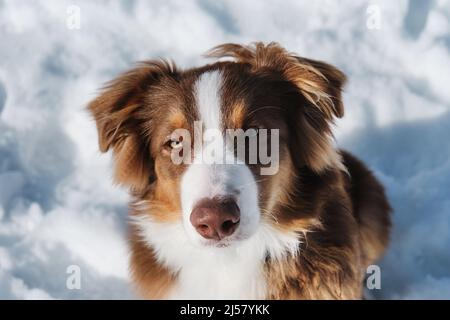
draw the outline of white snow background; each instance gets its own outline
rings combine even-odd
[[[347,73],[349,80],[344,96],[347,116],[336,124],[338,145],[349,149],[364,160],[384,183],[394,208],[394,227],[390,249],[381,263],[382,290],[373,292],[375,298],[450,298],[450,1],[390,1],[244,1],[240,0],[222,1],[122,1],[0,0],[0,298],[22,299],[45,298],[67,299],[78,298],[135,298],[128,282],[126,235],[127,196],[124,190],[112,186],[110,157],[98,151],[95,124],[84,109],[103,83],[131,67],[135,61],[160,57],[172,58],[183,68],[208,62],[200,55],[211,47],[224,42],[276,41],[303,56],[328,61]],[[66,269],[70,264],[81,267],[82,285],[80,290],[67,290],[66,285]],[[81,29],[70,29],[67,25],[71,4],[81,9]],[[367,28],[367,23],[373,9],[380,10],[380,29]]]

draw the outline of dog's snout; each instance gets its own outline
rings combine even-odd
[[[231,198],[219,199],[214,199],[206,198],[199,201],[191,212],[190,219],[191,222],[194,227],[201,236],[207,239],[221,240],[222,239],[233,234],[239,225],[240,219],[240,210],[235,200]]]

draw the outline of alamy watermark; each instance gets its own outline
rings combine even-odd
[[[66,288],[70,290],[80,290],[81,288],[81,268],[77,265],[69,265],[66,269],[66,274],[68,274],[67,278],[66,279]]]
[[[381,28],[381,20],[382,22],[381,15],[381,9],[379,5],[377,4],[372,4],[367,7],[366,12],[367,15],[366,26],[369,30],[380,30]]]
[[[240,129],[227,129],[224,131],[212,128],[204,129],[202,121],[195,121],[194,124],[193,136],[188,129],[177,129],[173,131],[170,137],[171,149],[171,159],[174,164],[240,164],[261,165],[260,170],[261,175],[273,175],[277,173],[279,168],[279,129],[257,129],[251,128],[246,130]]]
[[[71,5],[67,7],[66,11],[67,15],[66,20],[66,27],[70,30],[80,30],[81,28],[81,9],[79,6],[75,5]]]
[[[377,265],[369,265],[366,270],[366,274],[367,276],[366,281],[366,285],[367,289],[372,290],[381,290],[381,268]]]

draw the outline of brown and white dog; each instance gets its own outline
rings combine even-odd
[[[113,80],[89,106],[97,124],[101,152],[113,149],[116,182],[129,187],[133,199],[130,208],[131,277],[144,298],[229,299],[360,299],[362,295],[365,268],[381,256],[388,242],[390,226],[390,208],[382,187],[369,170],[355,157],[334,147],[331,130],[334,118],[344,116],[341,90],[345,80],[344,74],[329,64],[295,56],[274,43],[267,44],[258,43],[248,46],[225,44],[214,48],[208,55],[229,58],[197,69],[180,70],[167,61],[148,61]],[[278,129],[277,170],[274,174],[263,175],[261,169],[268,164],[248,163],[249,151],[239,157],[224,141],[228,128],[246,130],[251,128],[262,129]],[[206,134],[194,132],[195,123],[200,123],[203,129],[221,130],[222,138],[225,152],[235,158],[235,163],[205,163],[195,160],[202,155],[186,140],[173,137],[173,132],[181,128],[208,145]],[[174,163],[171,154],[182,147],[192,162]]]

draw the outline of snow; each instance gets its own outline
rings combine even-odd
[[[277,41],[290,50],[305,56],[332,62],[348,74],[349,81],[344,94],[347,116],[336,124],[337,143],[362,158],[385,184],[394,208],[394,227],[390,249],[381,263],[382,289],[371,293],[376,298],[414,299],[419,298],[450,298],[450,113],[450,0],[356,1],[229,1],[120,1],[2,0],[0,7],[0,298],[17,299],[110,299],[135,297],[128,281],[126,235],[127,192],[112,185],[110,156],[98,153],[95,126],[84,108],[103,83],[131,66],[134,61],[158,57],[169,57],[185,68],[206,62],[200,55],[215,45],[225,42]],[[67,271],[72,264],[81,269],[81,289],[70,290],[66,287]],[[73,29],[70,18],[74,8],[80,10],[81,29]],[[379,30],[368,22],[374,11],[379,13]]]

